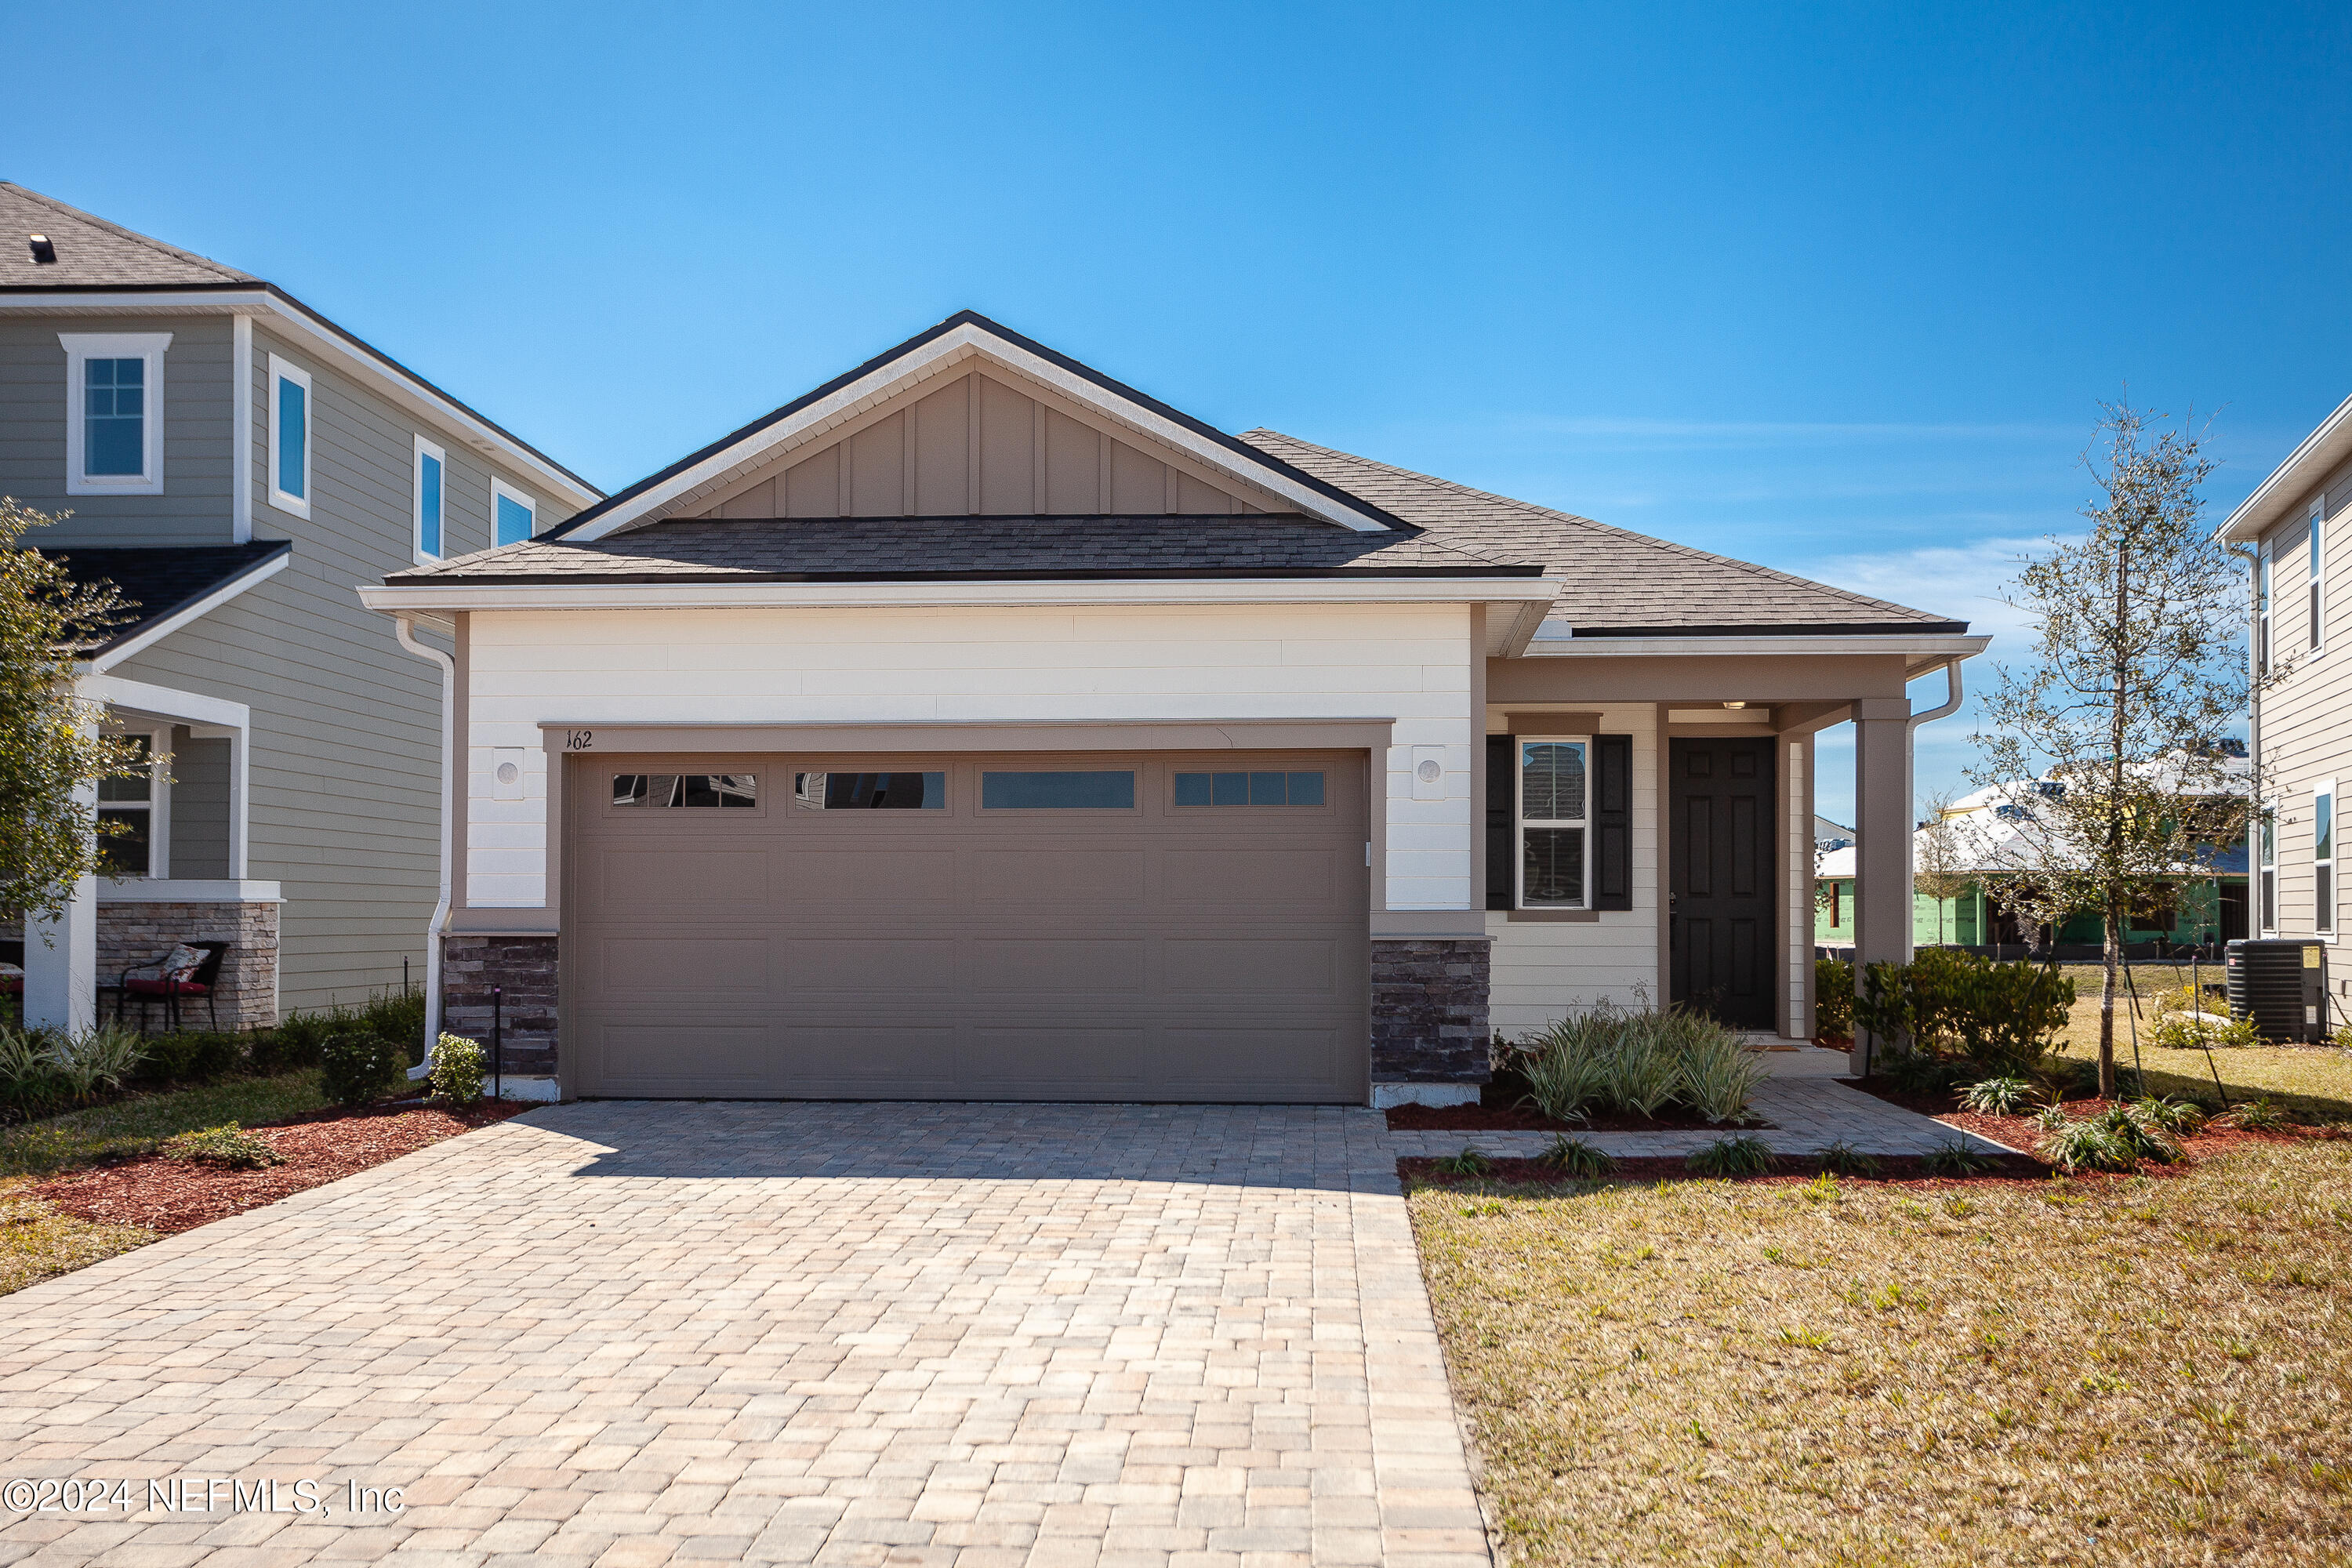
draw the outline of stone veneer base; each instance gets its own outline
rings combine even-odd
[[[1370,1075],[1375,1084],[1485,1084],[1490,1078],[1490,939],[1481,938],[1378,940],[1371,941]]]
[[[100,985],[117,983],[125,968],[152,962],[180,942],[223,941],[231,944],[224,955],[215,1003],[219,1026],[226,1030],[273,1026],[278,1022],[280,909],[275,901],[164,901],[102,900],[97,903],[94,975]],[[180,1005],[183,1028],[211,1028],[215,1011],[203,997],[183,997]],[[143,1016],[150,1028],[167,1027],[164,1004],[159,997],[148,1001]],[[124,1023],[136,1026],[142,1016],[137,999],[125,997]],[[114,1018],[110,997],[106,1018]]]
[[[488,1069],[493,1043],[493,986],[502,989],[503,1068],[509,1076],[551,1078],[557,1069],[557,939],[550,936],[448,935],[443,940],[443,1029],[480,1042]]]

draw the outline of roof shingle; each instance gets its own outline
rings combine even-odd
[[[0,289],[206,286],[257,283],[252,276],[141,234],[14,184],[0,181]],[[35,260],[28,241],[36,234],[46,236],[55,247],[56,261],[45,263]]]

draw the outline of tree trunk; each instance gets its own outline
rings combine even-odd
[[[2110,897],[2104,917],[2104,969],[2097,1069],[2097,1092],[2102,1099],[2115,1098],[2115,1014],[2122,950],[2119,900]]]

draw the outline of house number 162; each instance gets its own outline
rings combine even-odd
[[[565,749],[570,752],[586,751],[593,748],[593,730],[571,730],[566,731]]]

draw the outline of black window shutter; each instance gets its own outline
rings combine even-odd
[[[1486,909],[1509,910],[1515,907],[1516,876],[1516,833],[1515,744],[1513,736],[1490,734],[1486,738]]]
[[[1629,910],[1633,908],[1631,874],[1632,781],[1633,736],[1606,734],[1594,736],[1594,794],[1592,824],[1595,842],[1594,908],[1603,910]]]

